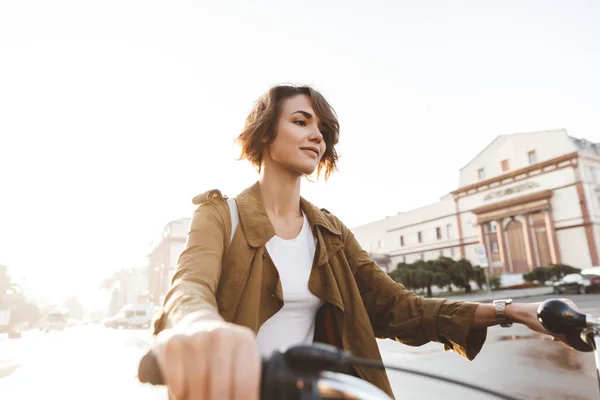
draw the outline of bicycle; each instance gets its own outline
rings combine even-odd
[[[387,394],[375,386],[350,374],[350,368],[355,365],[360,365],[398,371],[449,383],[490,395],[500,399],[517,400],[512,396],[479,386],[438,375],[410,369],[387,365],[377,361],[358,358],[343,350],[324,344],[315,344],[294,346],[284,351],[274,352],[269,358],[262,361],[261,391],[260,400],[324,400],[345,399],[368,400],[392,400]],[[564,334],[568,342],[574,349],[585,352],[595,351],[599,388],[600,386],[600,356],[598,350],[600,342],[600,320],[588,315],[579,313],[562,300],[547,300],[538,307],[538,318],[545,328],[552,334]],[[162,385],[163,380],[154,354],[150,351],[141,359],[137,376],[141,382]]]

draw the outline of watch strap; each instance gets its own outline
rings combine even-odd
[[[495,309],[496,317],[498,324],[502,327],[510,327],[514,324],[507,319],[505,311],[508,304],[512,304],[512,299],[506,299],[502,300],[494,300],[493,303]]]

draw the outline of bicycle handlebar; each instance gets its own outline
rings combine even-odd
[[[300,345],[292,347],[283,352],[274,352],[269,359],[263,359],[262,366],[260,388],[260,396],[262,400],[332,399],[392,400],[387,394],[375,386],[359,378],[350,375],[350,366],[359,365],[385,369],[385,368],[449,383],[481,392],[506,400],[515,400],[513,397],[469,383],[425,372],[394,366],[387,366],[380,362],[353,357],[350,353],[332,346],[319,343],[315,343],[311,345]],[[162,376],[154,353],[150,351],[142,359],[139,366],[138,377],[142,383],[150,383],[156,385],[164,384]]]
[[[593,338],[587,337],[594,333],[594,329],[600,330],[600,321],[592,316],[580,313],[567,303],[561,300],[552,299],[544,302],[537,309],[538,319],[545,329],[551,333],[557,335],[564,335],[567,343],[575,349],[584,352],[590,352],[594,350]]]
[[[262,360],[260,392],[261,400],[275,399],[279,400],[298,399],[301,392],[313,396],[308,398],[318,399],[333,398],[347,398],[348,393],[357,399],[392,400],[389,396],[373,385],[367,382],[349,375],[352,356],[348,352],[320,343],[309,345],[301,345],[292,347],[284,352],[274,352],[270,358]],[[150,350],[144,355],[139,364],[138,379],[143,383],[149,383],[155,385],[163,385],[164,381],[155,354]]]
[[[260,395],[262,400],[273,399],[279,400],[304,399],[342,399],[346,398],[376,400],[390,400],[389,396],[373,385],[349,374],[352,365],[360,365],[378,368],[386,368],[450,383],[475,390],[503,399],[515,400],[508,395],[503,394],[471,384],[432,374],[393,366],[385,366],[381,362],[356,358],[346,351],[320,343],[309,345],[300,345],[292,347],[283,352],[274,352],[270,358],[262,360]],[[598,349],[596,343],[600,343],[600,320],[578,312],[562,300],[548,300],[538,307],[538,319],[549,332],[556,335],[565,335],[567,342],[575,349],[586,352]],[[139,362],[138,378],[141,382],[156,385],[165,384],[154,352],[150,351]],[[598,370],[598,378],[600,384],[600,358],[596,350],[596,359]]]
[[[538,307],[538,319],[545,329],[551,333],[564,335],[567,343],[577,350],[585,352],[595,351],[596,370],[598,385],[600,391],[600,318],[596,318],[589,314],[583,314],[579,312],[566,302],[559,300],[547,300]]]

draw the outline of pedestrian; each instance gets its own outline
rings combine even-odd
[[[394,281],[372,261],[345,225],[329,211],[317,207],[300,196],[302,178],[315,175],[327,178],[336,170],[339,123],[334,110],[317,90],[307,86],[280,85],[272,88],[255,103],[238,138],[242,157],[252,163],[260,174],[258,180],[234,199],[229,199],[218,190],[211,190],[193,199],[197,207],[192,218],[186,246],[179,259],[170,289],[154,323],[157,359],[171,397],[178,399],[258,399],[261,357],[279,348],[301,343],[323,342],[346,349],[354,355],[375,360],[382,360],[375,338],[390,338],[415,347],[433,341],[472,361],[484,345],[488,326],[522,323],[532,330],[548,334],[536,318],[537,303],[518,304],[503,300],[487,304],[420,297]],[[394,397],[385,371],[357,366],[354,373]],[[355,193],[365,208],[374,204],[368,191],[357,186]]]

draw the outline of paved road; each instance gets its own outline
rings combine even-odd
[[[509,328],[493,327],[488,330],[488,338],[481,352],[474,361],[470,362],[457,355],[444,351],[439,344],[432,343],[416,348],[406,346],[387,340],[379,341],[385,363],[387,363],[445,376],[505,393],[521,399],[566,399],[579,400],[600,398],[595,373],[595,361],[592,353],[582,353],[569,349],[561,343],[554,342],[519,325]],[[493,398],[443,383],[437,383],[396,372],[388,371],[395,392],[398,398],[409,399],[442,398],[446,400],[467,400]],[[600,295],[561,295],[573,300],[583,312],[600,316]],[[519,302],[534,302],[543,301],[554,296],[545,295],[515,300]]]
[[[70,328],[64,331],[45,334],[37,331],[26,333],[22,339],[12,340],[0,338],[0,399],[21,400],[56,397],[63,399],[167,399],[164,388],[140,384],[136,381],[137,363],[150,343],[149,332],[144,330],[113,330],[98,326],[91,325]],[[475,361],[469,362],[454,354],[444,352],[439,344],[430,344],[416,348],[401,345],[388,340],[380,342],[384,360],[388,363],[446,375],[450,377],[480,384],[485,387],[506,392],[523,399],[598,399],[593,356],[589,353],[579,353],[531,333],[518,325],[510,329],[490,328],[485,347]],[[389,375],[398,399],[481,399],[492,398],[444,384],[390,371]],[[584,311],[600,314],[600,295],[570,296]],[[548,298],[544,296],[525,299],[521,301],[538,301]]]

